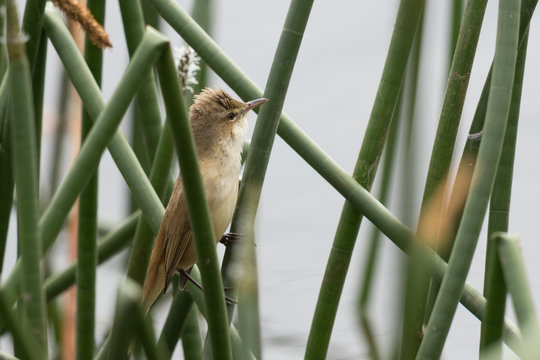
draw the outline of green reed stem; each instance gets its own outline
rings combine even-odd
[[[534,305],[534,301],[528,280],[521,248],[518,237],[509,235],[505,233],[494,233],[491,238],[497,242],[498,252],[503,274],[513,303],[516,316],[525,341],[530,341],[537,345],[540,334],[540,327]]]
[[[269,103],[261,106],[251,142],[250,150],[248,154],[240,188],[238,202],[230,231],[244,234],[248,243],[254,240],[254,224],[263,184],[275,136],[290,80],[310,13],[313,1],[305,1],[295,0],[291,2],[264,92],[264,96],[269,99]],[[253,246],[248,245],[242,248],[240,262],[244,268],[238,284],[239,290],[239,308],[240,334],[245,343],[257,358],[261,358],[261,341],[260,334],[256,251]],[[229,269],[227,278],[232,278],[230,261],[227,265]]]
[[[0,202],[0,274],[2,274],[3,263],[4,259],[8,231],[13,198],[14,182],[13,177],[11,132],[10,127],[10,117],[5,108],[0,110],[0,126],[2,129],[2,133],[0,139],[0,172],[2,175],[0,178]],[[7,71],[4,76],[4,80],[9,77]],[[8,82],[1,82],[4,84]]]
[[[34,108],[34,117],[36,125],[36,146],[38,159],[40,159],[41,147],[42,119],[43,107],[44,87],[46,67],[47,51],[47,41],[40,41],[32,75],[32,84]],[[38,160],[38,177],[40,172],[40,163]],[[45,39],[44,31],[40,31],[43,33],[40,37]]]
[[[438,358],[442,351],[450,326],[472,259],[492,189],[502,149],[509,110],[515,69],[519,32],[519,18],[520,0],[506,0],[499,3],[499,19],[496,49],[491,86],[485,123],[476,167],[472,178],[471,193],[466,202],[462,220],[459,228],[446,275],[442,283],[425,336],[418,353],[417,359],[429,359]]]
[[[76,325],[76,360],[89,360],[93,358],[94,347],[96,292],[96,275],[98,263],[97,256],[97,231],[98,191],[98,170],[96,170],[81,193],[79,199],[79,216],[77,250],[77,302]],[[85,40],[85,57],[89,67],[98,85],[101,85],[103,55],[101,49],[92,44],[88,36]],[[97,22],[104,24],[105,8],[105,0],[89,0],[87,5]],[[81,143],[84,143],[89,135],[93,122],[83,106],[82,114]]]
[[[249,360],[256,359],[251,351],[246,351],[246,346],[243,342],[243,340],[240,335],[234,324],[230,324],[230,330],[231,342],[233,354],[233,359],[241,359],[245,357]],[[188,282],[185,289],[189,294],[193,301],[196,305],[201,315],[206,319],[207,313],[202,291],[190,282]],[[194,267],[190,274],[196,281],[200,283],[200,273],[197,267]],[[221,355],[216,358],[221,360]],[[203,351],[203,357],[205,355]]]
[[[166,47],[157,65],[160,82],[167,115],[177,150],[180,167],[180,173],[185,192],[191,227],[195,243],[204,292],[204,301],[208,310],[207,319],[213,353],[216,358],[231,359],[232,355],[229,334],[229,329],[224,299],[223,284],[220,274],[212,223],[205,191],[203,186],[192,132],[186,109],[184,96],[170,47]]]
[[[155,154],[161,130],[161,118],[156,83],[153,72],[151,70],[138,75],[143,78],[143,85],[137,94],[136,101],[136,111],[141,115],[137,117],[141,122],[143,139],[139,139],[137,141],[143,140],[144,146],[149,159],[153,159]],[[145,29],[145,24],[140,1],[126,0],[120,0],[119,2],[129,54],[131,58],[143,37]]]
[[[186,319],[184,328],[182,332],[182,344],[184,356],[185,360],[198,360],[202,358],[202,342],[200,330],[198,322],[197,310],[195,307],[191,307]]]
[[[44,10],[46,4],[46,0],[28,0],[25,5],[22,27],[23,32],[27,35],[28,39],[26,46],[26,50],[30,67],[32,73],[34,73],[35,65],[37,60],[37,56],[41,38]]]
[[[213,0],[199,0],[194,2],[193,1],[192,16],[193,18],[204,31],[208,34],[212,34],[213,12],[215,5]],[[206,61],[202,60],[198,63],[200,68],[196,75],[197,84],[192,85],[193,91],[194,94],[198,94],[208,83],[209,71]]]
[[[106,349],[106,359],[111,360],[118,360],[127,359],[127,350],[132,339],[136,333],[137,321],[136,313],[137,309],[135,304],[140,301],[142,289],[128,278],[125,283],[121,285],[118,291],[115,308],[115,313],[109,342],[103,345]]]
[[[363,266],[360,287],[360,294],[358,302],[358,312],[359,322],[362,328],[366,342],[369,348],[369,355],[371,359],[376,360],[381,359],[381,353],[375,338],[373,328],[373,323],[370,315],[369,306],[375,275],[376,267],[379,260],[379,252],[382,234],[378,228],[373,227],[369,239],[368,249],[365,254],[362,262]],[[391,189],[390,186],[393,178],[392,173],[396,156],[396,149],[400,112],[403,96],[401,92],[398,105],[393,117],[386,147],[384,151],[383,166],[381,173],[381,180],[379,194],[378,198],[381,203],[386,206],[388,201]]]
[[[146,355],[146,359],[151,360],[165,360],[170,358],[166,356],[165,348],[164,350],[156,341],[152,322],[150,317],[146,317],[144,311],[141,306],[141,298],[133,299],[131,301],[137,301],[133,304],[136,309],[136,316],[138,328],[139,338],[141,342]]]
[[[98,243],[97,250],[97,264],[100,265],[124,249],[132,238],[138,221],[141,216],[141,211],[137,210],[120,225],[116,229],[112,230]],[[76,282],[76,275],[77,263],[73,263],[63,271],[54,274],[47,278],[43,285],[47,300],[50,301],[65,291]]]
[[[490,202],[488,228],[488,235],[497,232],[507,232],[508,230],[514,159],[523,80],[527,47],[527,36],[518,53],[509,117],[504,140],[503,149],[496,176],[493,191]],[[484,285],[484,294],[488,302],[485,319],[482,323],[480,346],[481,353],[489,347],[493,355],[502,358],[501,340],[503,328],[506,298],[507,291],[497,250],[494,243],[489,241],[487,245]]]
[[[174,296],[173,300],[158,341],[158,344],[164,348],[168,353],[169,358],[173,353],[177,342],[181,335],[187,320],[188,314],[193,307],[193,300],[189,294],[185,291],[178,291]]]
[[[41,352],[46,349],[47,335],[44,295],[41,288],[42,276],[40,267],[41,251],[40,235],[38,230],[39,210],[39,194],[38,155],[36,143],[36,133],[32,93],[30,67],[26,54],[23,36],[19,28],[17,11],[15,1],[11,0],[6,3],[7,43],[7,48],[10,65],[9,80],[12,142],[13,146],[13,170],[16,186],[17,206],[18,240],[21,262],[22,274],[21,278],[22,286],[22,294],[19,305],[22,307],[25,321],[27,320],[31,335],[37,339]]]
[[[12,335],[15,343],[21,344],[18,349],[21,353],[21,358],[24,359],[38,360],[47,359],[47,357],[43,350],[38,338],[28,335],[32,331],[25,326],[25,322],[15,315],[18,313],[12,309],[7,300],[3,291],[0,291],[0,313]]]
[[[450,166],[464,101],[466,94],[471,71],[486,6],[488,0],[468,0],[465,10],[448,81],[436,136],[434,143],[424,191],[420,219],[426,216],[426,207],[434,192],[449,173]],[[448,259],[448,255],[443,258]]]
[[[141,285],[145,283],[144,282],[154,241],[153,237],[154,233],[152,229],[146,222],[142,216],[137,225],[128,267],[127,276]],[[174,147],[172,137],[168,126],[163,126],[150,173],[150,181],[156,192],[165,203],[169,201],[164,195],[169,178],[169,172],[172,167]]]
[[[402,130],[403,134],[402,141],[403,164],[401,174],[402,178],[400,188],[401,200],[402,204],[413,204],[417,198],[415,187],[417,179],[416,145],[411,141],[416,117],[416,106],[422,44],[425,16],[423,12],[414,40],[412,53],[409,60],[406,79],[402,91],[404,95],[404,112]],[[401,349],[396,345],[400,342],[396,338],[395,342],[396,352],[401,351],[401,358],[406,359],[409,353],[416,353],[418,338],[414,329],[417,304],[421,304],[424,300],[416,289],[429,279],[429,273],[423,260],[413,251],[407,259],[403,262],[404,270],[402,293],[403,302],[398,302],[398,311],[402,311],[402,332],[397,337],[401,339]],[[403,210],[401,216],[405,224],[409,225],[417,222],[412,211]]]

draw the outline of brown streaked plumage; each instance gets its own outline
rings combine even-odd
[[[241,163],[242,140],[247,128],[246,114],[255,107],[267,101],[266,99],[258,99],[245,103],[234,99],[223,90],[206,88],[198,95],[190,109],[190,120],[195,140],[201,173],[209,205],[215,238],[219,241],[231,221],[238,195],[238,179]],[[178,176],[173,192],[163,218],[152,253],[144,287],[143,304],[147,310],[152,305],[161,292],[165,290],[173,274],[180,270],[189,270],[197,261],[195,246],[193,242],[181,177]],[[185,285],[186,278],[181,277],[181,288]]]

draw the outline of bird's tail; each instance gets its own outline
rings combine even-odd
[[[164,288],[165,282],[165,277],[163,239],[162,233],[160,229],[152,252],[144,286],[142,302],[144,309],[147,313]]]

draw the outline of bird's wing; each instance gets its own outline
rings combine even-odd
[[[175,185],[175,189],[166,210],[162,224],[167,224],[163,227],[165,275],[165,287],[166,287],[176,270],[192,237],[188,214],[187,206],[180,179]]]

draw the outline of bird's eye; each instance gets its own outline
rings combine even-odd
[[[227,114],[227,119],[232,120],[235,118],[235,113],[231,113],[233,112]]]

